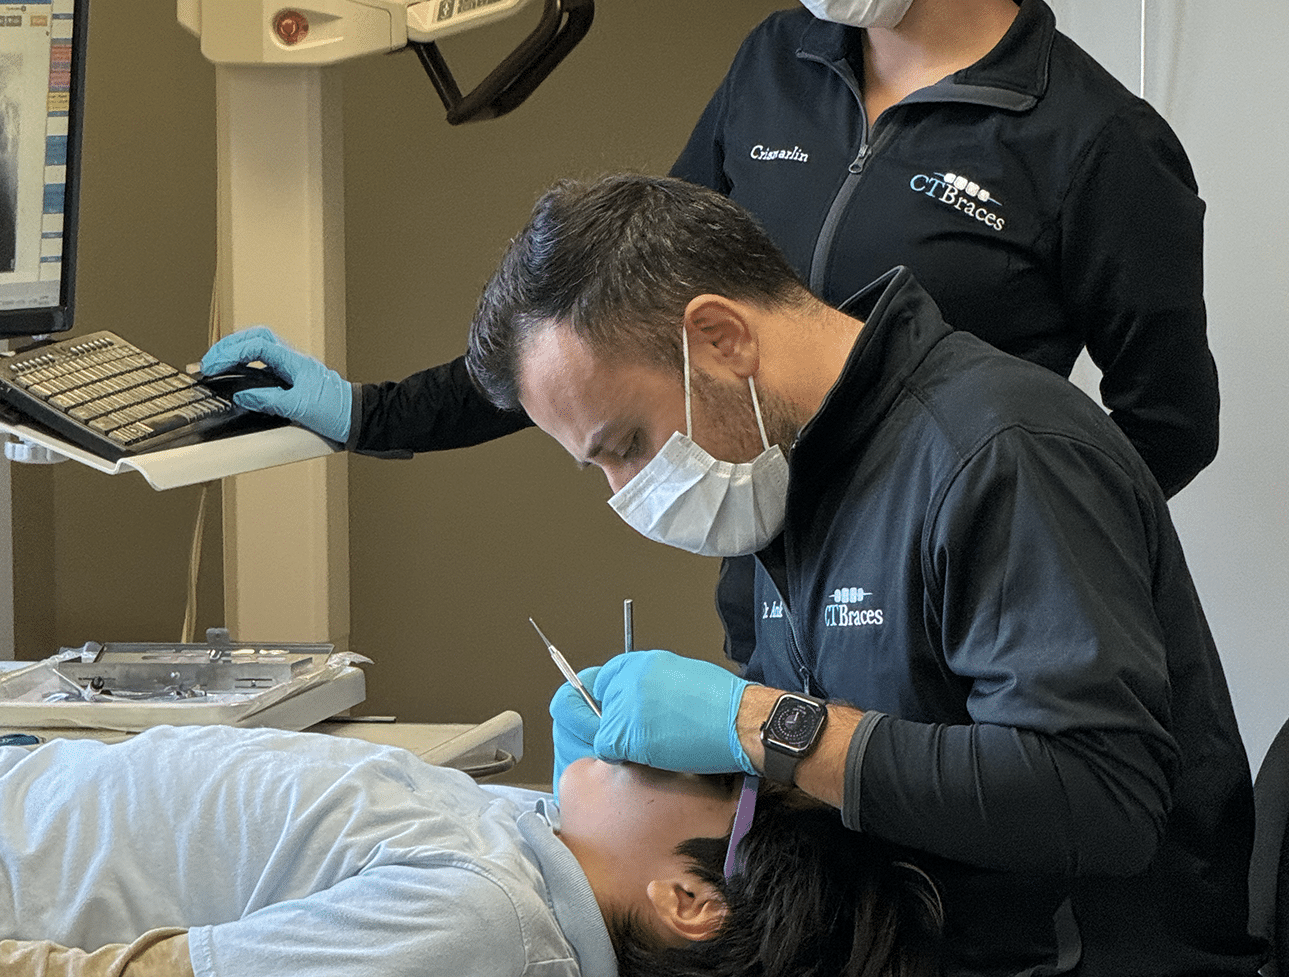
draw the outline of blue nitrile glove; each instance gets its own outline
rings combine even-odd
[[[682,657],[666,650],[621,653],[602,666],[591,689],[603,712],[594,743],[596,756],[609,761],[631,761],[667,770],[701,773],[744,771],[755,775],[756,771],[738,739],[736,719],[743,692],[750,683],[715,663]]]
[[[290,347],[265,326],[254,326],[221,339],[208,350],[201,362],[201,371],[210,376],[234,366],[258,360],[291,384],[290,389],[267,387],[244,390],[233,395],[233,401],[241,407],[288,418],[329,439],[343,443],[349,436],[353,395],[351,385],[338,374],[317,360]]]
[[[593,741],[600,724],[600,718],[596,716],[580,693],[565,681],[550,700],[549,710],[553,721],[552,726],[554,753],[554,766],[552,782],[552,790],[558,800],[560,779],[567,766],[577,760],[594,754]],[[591,689],[601,666],[592,666],[578,672],[579,679],[587,689]]]

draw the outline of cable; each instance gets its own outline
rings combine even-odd
[[[197,605],[197,590],[200,566],[207,497],[209,487],[208,483],[202,485],[198,503],[198,508],[190,550],[187,587],[187,596],[181,643],[191,643],[194,639]]]
[[[192,643],[195,634],[198,596],[198,583],[200,570],[205,517],[210,483],[202,484],[198,501],[197,512],[190,549],[185,610],[180,643]],[[207,349],[218,339],[219,316],[218,287],[219,277],[217,268],[212,288],[208,321]]]

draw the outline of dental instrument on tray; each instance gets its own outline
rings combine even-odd
[[[599,707],[567,661],[536,624],[530,616],[530,622],[541,639],[546,645],[551,657],[568,682],[579,692],[597,717],[601,716],[601,711]]]

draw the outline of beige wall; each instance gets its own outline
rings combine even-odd
[[[554,442],[531,430],[490,445],[402,462],[354,458],[350,473],[352,646],[371,657],[365,713],[392,713],[407,721],[473,721],[510,707],[525,716],[527,757],[512,779],[542,781],[551,762],[546,704],[559,678],[526,621],[531,614],[578,668],[602,660],[621,647],[621,599],[635,600],[637,644],[719,659],[720,631],[711,605],[716,563],[648,543],[623,526],[605,504],[608,489],[597,473],[579,472]],[[784,1],[600,0],[592,32],[528,103],[504,119],[456,128],[446,125],[441,105],[411,52],[345,65],[344,72],[349,377],[362,382],[396,378],[459,354],[474,300],[509,237],[523,223],[538,192],[555,178],[624,169],[666,172],[748,28]],[[91,32],[78,332],[109,327],[179,365],[204,351],[214,249],[213,71],[175,21],[172,0],[96,5]],[[186,566],[199,489],[155,493],[139,479],[63,465],[53,470],[14,468],[16,656],[29,659],[84,640],[175,640],[183,621]],[[516,34],[510,26],[449,40],[442,47],[464,87],[476,82]],[[222,623],[218,506],[211,500],[201,583],[198,628]]]

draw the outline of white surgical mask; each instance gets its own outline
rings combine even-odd
[[[675,432],[655,457],[608,501],[625,522],[649,539],[705,556],[739,556],[759,551],[781,531],[785,518],[788,465],[779,445],[769,445],[752,377],[748,381],[764,451],[752,462],[736,463],[717,460],[693,441],[688,340],[684,336],[686,433]]]
[[[874,27],[885,28],[895,27],[901,21],[913,0],[801,0],[804,6],[819,19],[862,28]]]

